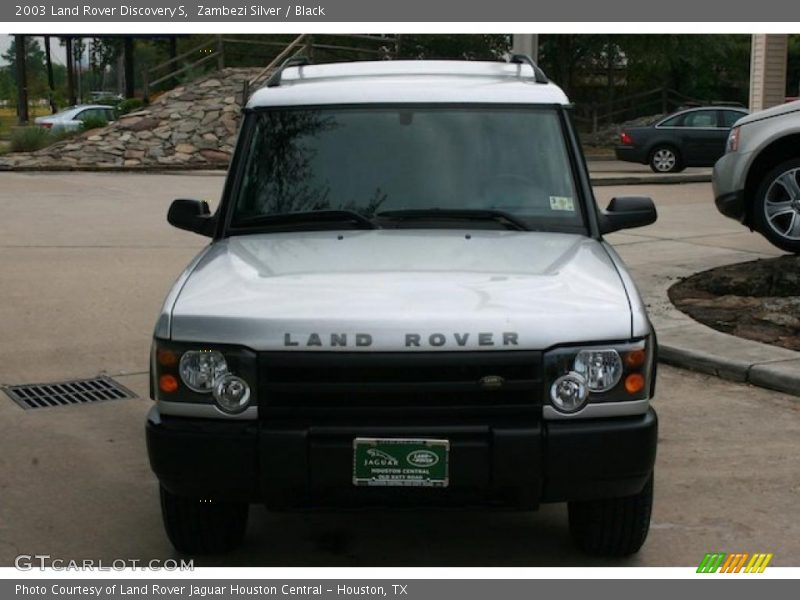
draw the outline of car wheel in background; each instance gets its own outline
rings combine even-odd
[[[636,553],[641,547],[646,539],[649,529],[653,498],[653,475],[651,475],[642,491],[637,494],[625,497],[587,501],[574,501],[568,503],[568,512],[570,533],[577,546],[586,553],[601,556],[625,556]]]
[[[175,549],[186,554],[210,554],[230,551],[240,544],[244,535],[248,517],[249,504],[243,503],[218,502],[178,496],[160,487],[162,515],[166,532]]]
[[[665,145],[661,145],[655,147],[651,153],[649,163],[651,170],[657,173],[668,173],[677,172],[683,170],[679,154],[672,146]]]
[[[756,193],[753,209],[754,225],[773,245],[787,252],[800,253],[800,159],[793,159],[779,165],[767,174],[761,183]]]

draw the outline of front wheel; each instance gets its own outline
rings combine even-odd
[[[767,174],[757,190],[753,210],[755,228],[760,232],[775,246],[785,251],[800,254],[800,159],[793,159],[779,165]]]
[[[595,555],[616,557],[627,556],[635,553],[641,548],[648,534],[653,500],[653,474],[640,493],[631,496],[599,500],[568,502],[568,510],[570,533],[575,543],[586,553]]]
[[[244,535],[248,516],[249,505],[244,503],[216,502],[178,496],[160,487],[162,514],[166,533],[175,549],[186,554],[210,554],[227,552],[240,545]]]
[[[656,173],[670,173],[682,171],[683,167],[678,153],[672,146],[661,145],[653,149],[650,156],[649,164],[652,171]]]

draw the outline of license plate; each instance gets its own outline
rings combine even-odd
[[[353,484],[357,486],[412,487],[448,487],[449,440],[436,439],[392,439],[356,438],[353,442]]]

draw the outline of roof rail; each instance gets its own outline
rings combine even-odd
[[[545,84],[549,83],[549,80],[542,69],[537,65],[529,55],[525,54],[510,54],[506,62],[517,64],[527,64],[532,67],[534,74],[534,78],[537,83]]]
[[[280,66],[269,78],[266,83],[266,87],[277,87],[281,85],[283,72],[286,68],[303,66],[311,64],[311,60],[306,56],[300,53],[298,53],[284,61]]]

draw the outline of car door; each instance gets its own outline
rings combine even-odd
[[[682,155],[686,164],[690,166],[712,166],[722,153],[727,135],[725,130],[719,126],[718,110],[712,109],[702,109],[692,111],[685,114],[681,127],[677,128],[676,134]]]

